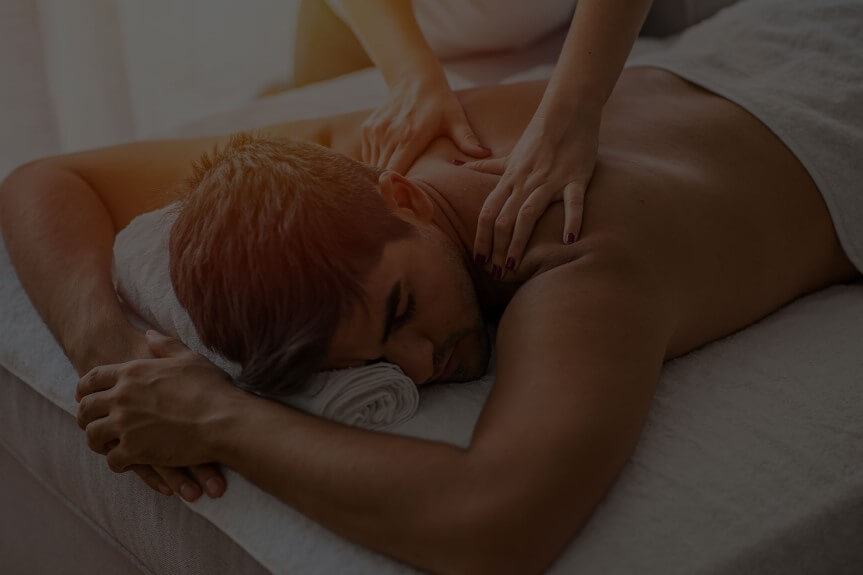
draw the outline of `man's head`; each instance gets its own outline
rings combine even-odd
[[[396,363],[419,385],[444,371],[442,362],[457,343],[461,366],[448,380],[476,379],[485,369],[488,357],[488,342],[473,286],[457,247],[433,224],[434,202],[414,183],[391,172],[382,173],[322,147],[310,143],[237,135],[222,149],[197,161],[179,205],[169,244],[171,279],[178,299],[187,310],[204,344],[243,367],[238,383],[248,389],[273,396],[293,389],[318,370],[362,365],[380,359]],[[382,342],[384,325],[392,322],[389,337]],[[406,319],[404,314],[413,302],[414,316]],[[394,301],[396,320],[389,319]]]

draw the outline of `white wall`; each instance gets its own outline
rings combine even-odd
[[[33,0],[0,0],[0,178],[21,162],[49,154],[97,147],[148,135],[205,116],[240,106],[254,99],[265,87],[290,80],[296,16],[299,0]]]
[[[43,69],[38,12],[34,0],[0,0],[0,181],[16,166],[38,157],[55,153],[59,148],[59,144],[50,96]]]
[[[253,99],[267,86],[288,81],[290,77],[296,14],[299,0],[146,0],[118,0],[118,9],[123,30],[124,49],[136,134],[147,135],[177,124],[231,108]]]
[[[135,134],[126,77],[120,24],[115,3],[111,0],[38,0],[45,71],[52,98],[61,150],[66,151],[97,147],[133,138]]]

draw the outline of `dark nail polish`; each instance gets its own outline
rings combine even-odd
[[[510,257],[508,257],[505,264],[505,268],[510,271],[514,269],[515,267],[515,262],[514,258]]]
[[[481,267],[485,265],[486,261],[486,257],[484,255],[478,254],[475,257],[475,261],[477,265]]]
[[[575,237],[574,233],[569,233],[566,238],[566,242],[567,244],[571,244],[574,243],[575,239]]]
[[[493,265],[492,274],[493,279],[497,280],[501,278],[502,274],[501,273],[501,269],[498,265]]]
[[[453,158],[452,163],[457,166],[461,166],[464,165],[465,162],[459,159],[454,159]]]

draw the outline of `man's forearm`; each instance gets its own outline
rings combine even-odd
[[[126,320],[114,291],[111,275],[111,266],[115,229],[109,214],[93,189],[74,172],[38,162],[17,170],[0,185],[0,224],[6,246],[25,291],[79,374],[85,373],[95,365],[132,359],[129,348],[135,345],[136,330]]]
[[[355,429],[325,421],[265,400],[253,398],[240,404],[215,434],[216,458],[306,515],[351,540],[414,565],[437,572],[474,570],[473,542],[482,524],[483,506],[489,501],[478,489],[488,482],[478,476],[481,472],[466,450],[447,444]]]

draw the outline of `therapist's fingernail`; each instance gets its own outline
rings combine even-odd
[[[492,273],[492,277],[496,280],[500,279],[502,275],[500,266],[494,265],[493,266]]]
[[[508,257],[505,264],[505,268],[508,270],[512,271],[515,267],[515,262],[514,258],[510,257]]]
[[[198,495],[197,491],[191,483],[187,482],[181,485],[180,491],[183,498],[190,501],[195,499]]]
[[[173,493],[169,486],[167,484],[160,482],[158,485],[158,490],[163,494],[167,496],[171,496]]]
[[[219,480],[215,478],[211,478],[206,481],[205,487],[207,492],[210,497],[215,497],[219,494],[221,484]]]
[[[481,254],[477,254],[475,257],[475,261],[478,266],[484,266],[486,262],[486,258],[485,256]]]
[[[566,237],[566,242],[567,244],[571,244],[574,243],[575,239],[575,237],[574,233],[568,233]]]

